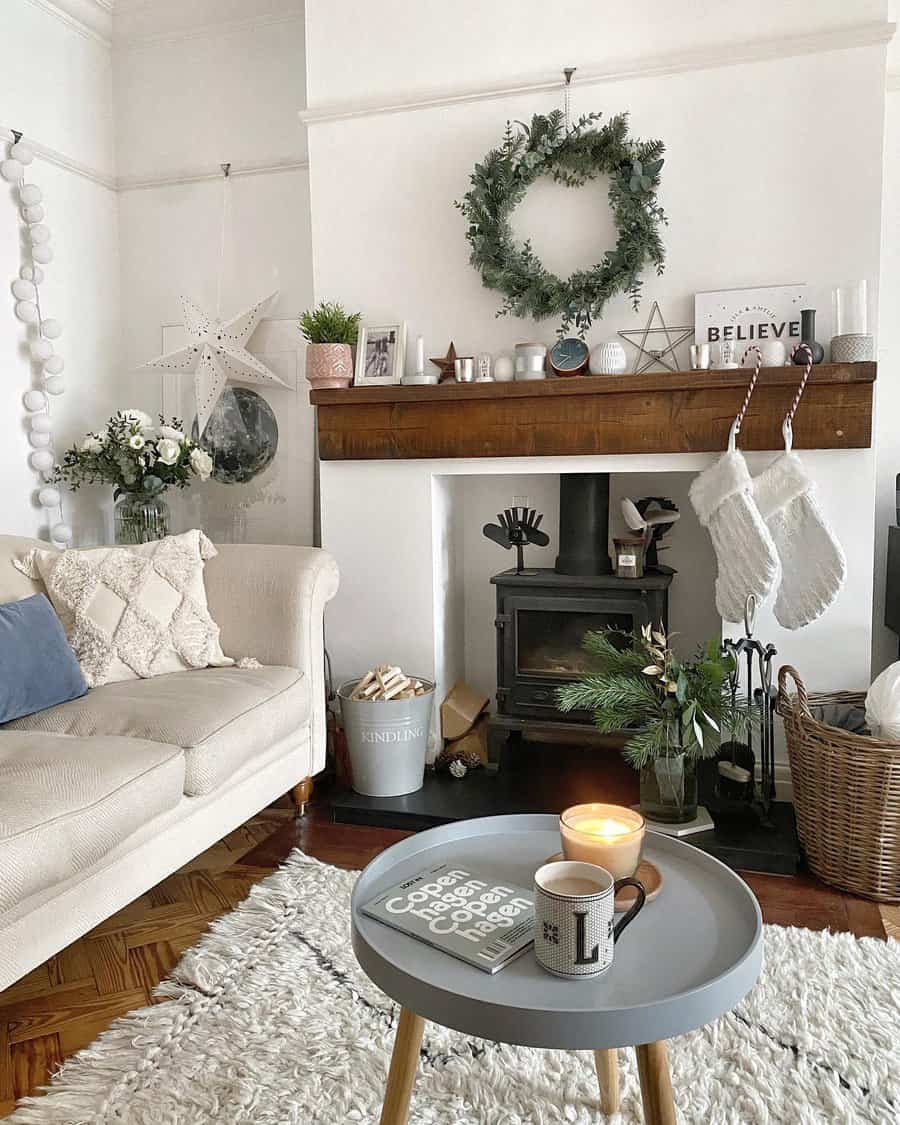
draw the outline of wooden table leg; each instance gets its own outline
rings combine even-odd
[[[619,1112],[619,1084],[617,1048],[594,1050],[594,1057],[600,1092],[600,1102],[603,1113],[609,1115]]]
[[[392,1054],[385,1095],[379,1125],[406,1125],[424,1028],[424,1019],[407,1009],[401,1008]]]
[[[645,1121],[646,1125],[676,1125],[676,1121],[672,1088],[668,1062],[667,1046],[664,1040],[638,1046],[636,1051]]]

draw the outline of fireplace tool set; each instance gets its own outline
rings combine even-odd
[[[757,608],[755,595],[749,594],[746,601],[744,616],[744,636],[737,640],[723,641],[723,650],[735,657],[735,670],[729,684],[733,701],[737,700],[739,691],[744,691],[748,707],[755,705],[759,712],[758,743],[760,779],[758,789],[755,782],[757,758],[754,748],[754,732],[752,724],[747,730],[746,742],[730,741],[722,743],[716,761],[713,799],[709,801],[717,817],[726,820],[742,820],[755,819],[763,827],[771,826],[769,810],[775,795],[774,764],[774,719],[777,689],[773,683],[773,659],[778,653],[772,644],[764,644],[753,636]]]
[[[527,571],[524,567],[524,545],[529,544],[546,547],[550,541],[547,533],[540,530],[543,514],[538,514],[535,509],[530,508],[526,505],[512,507],[497,516],[498,524],[484,524],[483,533],[488,539],[508,549],[515,547],[517,552],[516,575],[537,574],[537,571]]]

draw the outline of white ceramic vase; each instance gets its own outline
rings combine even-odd
[[[623,345],[617,341],[607,341],[598,345],[591,351],[589,359],[589,366],[591,374],[598,375],[616,375],[623,374],[627,368],[627,356]]]

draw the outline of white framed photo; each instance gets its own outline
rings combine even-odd
[[[362,324],[359,330],[354,385],[380,386],[400,384],[404,369],[406,345],[406,322],[383,325]]]

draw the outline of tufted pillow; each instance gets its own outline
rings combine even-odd
[[[14,564],[28,576],[42,579],[89,687],[125,680],[150,677],[193,668],[230,665],[234,662],[223,654],[219,642],[219,629],[209,614],[203,576],[204,561],[216,554],[214,545],[197,529],[142,545],[61,551],[35,548]]]

